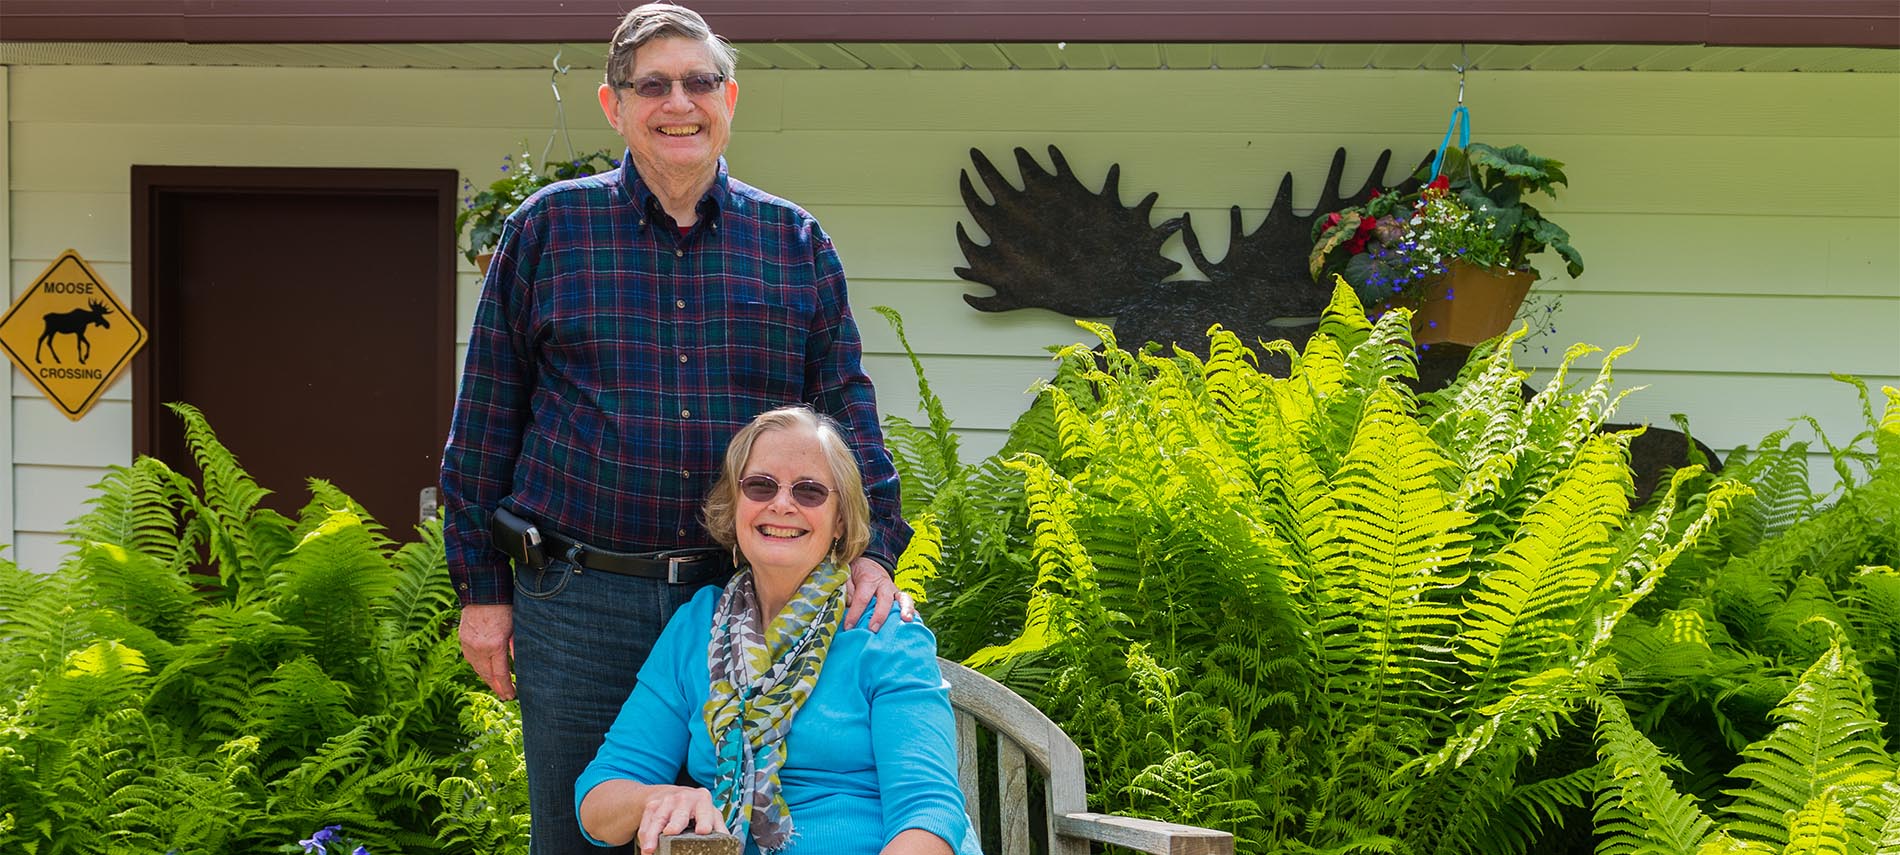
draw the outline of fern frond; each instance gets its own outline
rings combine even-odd
[[[1480,709],[1499,700],[1514,682],[1544,669],[1552,661],[1569,661],[1579,649],[1572,641],[1584,633],[1592,594],[1612,582],[1612,540],[1626,512],[1630,477],[1623,446],[1615,438],[1598,436],[1587,441],[1578,462],[1557,486],[1531,506],[1510,545],[1491,559],[1497,568],[1483,575],[1469,597],[1456,651],[1471,681],[1458,702]]]
[[[314,652],[328,674],[364,677],[362,652],[375,646],[374,604],[388,595],[395,585],[391,568],[380,547],[385,542],[354,513],[344,508],[331,511],[270,574],[267,580],[271,608],[289,624],[304,629],[315,642]]]
[[[1599,754],[1606,766],[1596,804],[1598,855],[1677,855],[1695,852],[1715,835],[1715,822],[1702,812],[1693,799],[1678,793],[1664,769],[1672,762],[1632,725],[1621,703],[1612,697],[1599,697],[1594,704],[1598,714]]]
[[[1022,633],[1008,643],[985,648],[967,657],[964,664],[976,669],[1039,651],[1066,635],[1074,621],[1058,605],[1066,596],[1087,597],[1092,591],[1093,564],[1073,527],[1075,499],[1067,483],[1039,458],[1026,457],[1008,464],[1024,474],[1038,572]]]
[[[233,453],[219,441],[200,411],[185,403],[171,403],[166,405],[183,421],[186,443],[201,472],[202,500],[194,496],[187,498],[201,535],[205,537],[213,559],[219,566],[220,580],[229,588],[240,587],[250,574],[258,572],[260,563],[250,541],[248,526],[252,513],[270,492],[260,487],[241,467]]]
[[[129,467],[110,467],[106,476],[92,488],[94,495],[87,499],[89,510],[69,525],[67,543],[77,546],[88,543],[106,543],[137,553],[174,572],[183,571],[194,558],[191,539],[181,538],[179,513],[192,489],[189,481],[155,458],[141,457]]]
[[[907,339],[901,317],[895,310],[885,306],[875,306],[874,309],[890,323],[906,356],[910,362],[917,381],[920,407],[926,418],[928,441],[914,444],[919,460],[927,463],[926,468],[938,474],[936,482],[940,484],[953,483],[960,480],[961,459],[959,446],[960,442],[941,400],[928,384],[922,363]]]
[[[1732,818],[1726,829],[1737,837],[1786,847],[1790,843],[1787,817],[1830,790],[1842,802],[1854,801],[1893,778],[1897,767],[1878,739],[1882,725],[1871,713],[1871,690],[1853,655],[1836,641],[1801,677],[1793,693],[1774,711],[1774,717],[1782,722],[1770,736],[1744,750],[1745,762],[1732,773],[1750,785],[1728,792],[1735,799],[1725,812]]]
[[[1468,556],[1469,516],[1454,509],[1439,479],[1449,464],[1417,423],[1407,417],[1398,394],[1383,388],[1372,393],[1343,465],[1333,480],[1335,537],[1313,545],[1329,599],[1322,605],[1316,628],[1323,638],[1323,666],[1332,685],[1356,687],[1340,693],[1350,720],[1379,726],[1436,714],[1429,689],[1444,660],[1440,645],[1431,642],[1455,632],[1455,611],[1439,602],[1442,593],[1460,585],[1465,576],[1456,569]]]

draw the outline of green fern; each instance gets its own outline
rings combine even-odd
[[[1693,798],[1680,794],[1665,771],[1671,761],[1634,728],[1621,704],[1612,698],[1601,698],[1596,705],[1600,749],[1606,768],[1596,807],[1597,832],[1602,835],[1596,855],[1682,855],[1696,852],[1716,834],[1714,821],[1704,813]]]
[[[1880,723],[1871,712],[1869,687],[1852,654],[1837,639],[1801,676],[1794,689],[1774,711],[1780,727],[1742,752],[1746,760],[1733,773],[1748,786],[1729,792],[1735,800],[1720,812],[1720,824],[1702,811],[1693,797],[1680,793],[1663,770],[1667,759],[1630,721],[1621,703],[1609,697],[1598,698],[1600,751],[1611,765],[1598,801],[1599,853],[1752,852],[1824,852],[1859,855],[1888,850],[1897,842],[1895,817],[1900,808],[1900,767],[1878,742]]]
[[[269,852],[324,825],[341,823],[376,852],[454,852],[438,837],[439,782],[467,771],[472,739],[457,722],[476,681],[460,660],[438,521],[418,528],[417,542],[397,547],[355,501],[323,480],[310,481],[312,498],[294,521],[258,505],[264,495],[194,410],[180,406],[188,442],[204,478],[200,486],[148,458],[109,472],[68,535],[73,552],[60,573],[41,578],[0,560],[0,565],[0,764],[0,852]],[[190,573],[199,565],[217,569],[216,581]]]
[[[1119,348],[1109,328],[1082,323],[1104,346],[1059,348],[1055,375],[1013,430],[1003,457],[961,471],[1007,473],[1017,507],[951,506],[939,484],[925,518],[937,533],[913,557],[933,571],[929,618],[941,637],[985,639],[954,651],[1037,702],[1085,748],[1096,806],[1231,829],[1242,852],[1528,853],[1599,784],[1598,767],[1568,723],[1616,674],[1611,646],[1618,625],[1744,489],[1733,485],[1699,495],[1693,510],[1675,507],[1693,470],[1672,480],[1668,505],[1634,519],[1627,505],[1626,437],[1594,434],[1618,403],[1607,360],[1589,383],[1554,382],[1526,402],[1509,347],[1480,349],[1452,388],[1418,400],[1402,382],[1417,373],[1402,312],[1372,325],[1347,291],[1339,294],[1304,350],[1268,346],[1291,357],[1289,377],[1261,374],[1252,351],[1223,328],[1210,329],[1208,356]],[[1533,763],[1539,749],[1565,745],[1566,764]],[[968,611],[968,605],[1000,599],[1010,611]],[[949,533],[961,525],[977,542],[959,545]]]
[[[1881,785],[1892,780],[1899,769],[1881,743],[1881,723],[1872,713],[1871,688],[1850,651],[1835,643],[1803,674],[1794,691],[1774,713],[1782,723],[1769,737],[1743,751],[1745,762],[1732,773],[1749,785],[1729,792],[1736,800],[1727,807],[1728,829],[1735,836],[1784,847],[1791,842],[1787,817],[1825,795],[1842,803],[1876,797]],[[1871,829],[1861,839],[1872,839]]]

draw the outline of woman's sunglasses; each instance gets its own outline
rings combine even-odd
[[[781,488],[780,482],[768,475],[758,474],[741,478],[738,483],[742,496],[756,502],[771,502],[778,496]],[[805,479],[790,483],[789,490],[793,501],[802,507],[817,508],[824,505],[832,492],[831,488],[817,481]]]
[[[644,98],[662,98],[671,94],[674,82],[678,81],[689,96],[701,96],[709,94],[720,88],[726,81],[725,75],[714,73],[699,73],[680,78],[670,78],[659,76],[649,76],[617,84],[615,88],[632,90],[638,96]]]

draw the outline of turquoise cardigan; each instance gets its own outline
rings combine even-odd
[[[981,855],[978,837],[968,821],[957,781],[954,724],[946,685],[937,666],[935,638],[921,622],[906,622],[893,612],[876,634],[866,628],[869,616],[835,636],[815,689],[794,720],[779,781],[796,830],[784,854],[874,855],[899,833],[916,827],[945,840],[957,855]],[[703,714],[709,687],[708,648],[713,613],[720,590],[709,586],[701,591],[668,622],[597,755],[575,784],[575,808],[600,783],[619,778],[645,783],[672,783],[683,764],[692,779],[707,787],[714,778],[714,752]],[[747,855],[759,855],[757,845],[747,840]]]

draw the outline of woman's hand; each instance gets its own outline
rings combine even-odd
[[[635,841],[641,852],[650,855],[656,850],[660,836],[682,833],[690,828],[702,834],[727,832],[722,817],[714,807],[708,789],[668,785],[647,785],[624,779],[611,779],[596,786],[584,797],[579,810],[579,819],[584,830],[601,843],[614,847]]]
[[[648,787],[642,816],[637,831],[637,839],[641,853],[649,855],[655,851],[660,837],[685,832],[689,827],[698,834],[723,833],[727,831],[722,817],[713,805],[710,792],[703,788],[694,788],[666,785]]]

